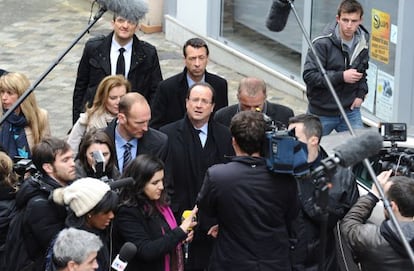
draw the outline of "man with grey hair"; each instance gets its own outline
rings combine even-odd
[[[73,228],[69,228],[61,231],[58,235],[53,247],[52,261],[50,267],[46,270],[71,271],[71,270],[86,271],[96,270],[99,267],[96,259],[97,253],[103,245],[102,242],[98,236],[92,233],[86,231]]]
[[[241,111],[248,111],[246,110],[261,112],[265,114],[271,118],[278,128],[287,128],[289,118],[294,116],[294,113],[292,109],[283,105],[272,103],[266,100],[267,96],[265,82],[261,79],[253,77],[246,77],[241,79],[238,89],[237,96],[239,103],[218,110],[214,116],[214,120],[228,127],[230,126],[231,118],[237,113]]]

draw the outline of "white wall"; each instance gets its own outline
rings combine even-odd
[[[162,25],[163,13],[163,0],[146,0],[146,1],[148,5],[148,12],[145,17],[143,21],[146,25]]]
[[[196,33],[202,36],[207,36],[207,4],[208,0],[177,0],[177,12],[176,19],[182,24],[186,26],[191,30]]]

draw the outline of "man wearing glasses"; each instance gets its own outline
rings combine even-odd
[[[149,103],[156,90],[158,83],[162,80],[162,76],[157,53],[156,48],[147,42],[138,39],[135,33],[138,29],[138,22],[131,21],[114,14],[112,25],[113,30],[108,36],[101,36],[93,38],[86,43],[79,65],[77,75],[73,96],[73,124],[79,118],[79,114],[85,110],[85,105],[91,105],[98,85],[103,78],[110,75],[122,74],[129,80],[132,86],[132,90],[140,93],[146,98]]]

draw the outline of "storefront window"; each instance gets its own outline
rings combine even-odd
[[[266,27],[266,21],[272,2],[271,0],[259,0],[255,1],[247,0],[222,0],[222,17],[220,38],[227,44],[239,50],[245,54],[261,62],[270,67],[274,67],[277,70],[283,72],[287,75],[296,80],[301,80],[301,62],[302,34],[294,16],[291,14],[285,28],[280,32],[271,32]],[[295,2],[298,14],[303,15],[303,1],[298,1],[297,6]]]
[[[280,32],[271,32],[266,27],[266,20],[273,0],[260,0],[256,1],[246,0],[222,0],[222,11],[221,16],[220,39],[228,45],[268,66],[284,73],[295,80],[301,81],[302,33],[295,17],[291,12],[286,27]],[[365,111],[385,121],[391,121],[393,108],[395,92],[394,85],[394,77],[396,53],[398,12],[398,1],[376,0],[359,0],[364,9],[363,25],[371,35],[370,48],[370,67],[367,73],[368,77],[369,92],[363,104]],[[310,14],[311,21],[310,30],[311,40],[320,35],[327,24],[334,22],[340,0],[312,0],[311,10],[307,10]],[[298,14],[302,17],[304,13],[304,0],[294,2]]]
[[[371,37],[370,46],[370,61],[367,79],[369,90],[362,107],[371,114],[384,121],[390,121],[393,116],[393,110],[395,93],[394,84],[394,76],[396,52],[398,12],[398,2],[382,0],[377,1],[363,0],[359,0],[364,9],[363,25],[368,31]],[[320,1],[313,1],[312,14],[312,37],[314,38],[320,34],[327,23],[334,20],[337,13],[338,4],[328,0]]]

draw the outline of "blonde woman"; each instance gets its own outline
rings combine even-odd
[[[119,110],[118,107],[121,96],[122,97],[131,90],[131,85],[125,77],[121,75],[112,75],[104,78],[98,86],[96,94],[92,105],[87,109],[85,113],[81,113],[80,117],[74,125],[69,136],[67,141],[76,155],[77,154],[81,140],[86,132],[93,128],[98,128],[96,129],[105,128],[117,115]]]
[[[16,109],[6,120],[0,127],[0,143],[12,159],[17,156],[25,158],[31,158],[31,150],[35,144],[39,143],[43,137],[50,136],[50,129],[47,111],[38,106],[34,93],[31,93]],[[24,74],[11,72],[0,76],[0,85],[1,107],[3,114],[8,110],[29,87],[30,83],[28,79]]]

